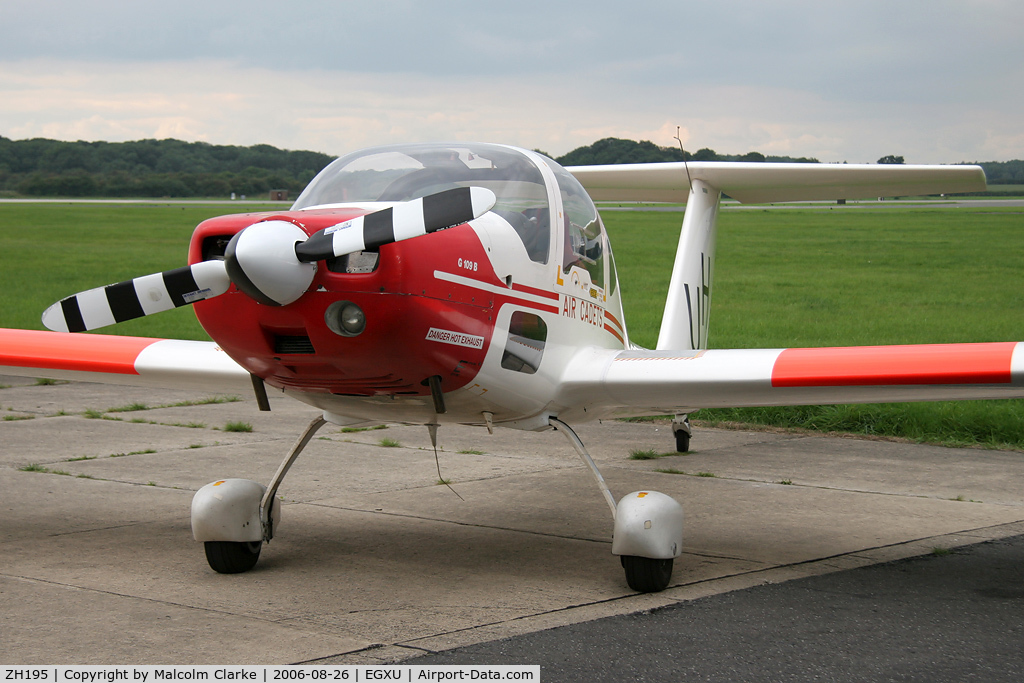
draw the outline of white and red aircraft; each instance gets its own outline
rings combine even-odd
[[[340,157],[314,178],[289,211],[225,216],[202,222],[192,236],[186,267],[82,292],[53,305],[42,315],[47,331],[0,330],[0,373],[227,392],[255,390],[261,409],[268,409],[267,391],[278,391],[309,404],[319,411],[267,486],[241,479],[221,480],[199,489],[192,502],[192,527],[213,569],[226,574],[250,569],[281,516],[275,492],[293,461],[322,424],[408,423],[436,428],[447,423],[563,432],[590,468],[613,513],[613,546],[633,590],[656,591],[668,586],[674,558],[682,552],[682,511],[676,500],[652,491],[632,492],[616,502],[570,424],[602,418],[672,413],[679,450],[689,448],[689,412],[714,407],[1024,397],[1024,343],[996,343],[837,348],[709,350],[707,346],[717,215],[722,192],[742,202],[845,199],[983,190],[986,178],[979,167],[728,163],[670,163],[563,168],[539,153],[493,144],[425,144],[374,148]],[[611,248],[593,199],[687,202],[656,351],[630,344]],[[191,303],[213,343],[74,334]]]

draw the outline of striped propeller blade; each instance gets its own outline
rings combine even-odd
[[[350,220],[320,231],[294,248],[299,261],[311,262],[377,248],[383,245],[421,236],[468,222],[484,214],[494,206],[497,198],[492,191],[482,187],[458,187],[406,202]]]
[[[204,261],[190,266],[144,276],[75,294],[52,305],[41,315],[44,326],[53,331],[80,332],[94,329],[187,305],[225,293],[231,285],[223,261]]]

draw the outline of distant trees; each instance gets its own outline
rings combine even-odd
[[[577,148],[555,160],[565,166],[665,162],[684,160],[680,148],[660,147],[649,141],[637,141],[615,138],[604,138],[589,145]]]
[[[294,197],[334,157],[316,152],[282,150],[269,145],[231,146],[173,140],[143,140],[119,143],[99,142],[65,142],[45,139],[13,140],[0,136],[0,194],[48,197],[226,197],[233,193],[252,197],[265,196],[271,189],[285,189]],[[615,138],[606,138],[573,150],[555,160],[564,165],[675,162],[685,159],[679,147]],[[687,161],[818,162],[815,158],[765,155],[755,150],[742,155],[720,154],[707,147],[684,154]],[[1024,184],[1024,160],[982,163],[990,185]],[[903,156],[887,155],[878,160],[878,164],[904,164]]]
[[[1004,162],[979,162],[985,171],[989,185],[1000,184],[1024,184],[1024,160],[1012,160]]]
[[[781,156],[767,156],[759,152],[754,151],[741,155],[721,155],[708,148],[702,148],[692,153],[686,152],[685,157],[678,147],[660,147],[649,141],[636,141],[614,138],[605,138],[587,146],[577,148],[567,154],[556,159],[560,164],[568,166],[606,164],[669,162],[686,160],[691,161],[801,162],[818,162],[812,158],[796,158]]]
[[[214,145],[200,142],[190,143],[177,140],[144,140],[120,143],[96,142],[66,142],[43,139],[15,141],[0,136],[0,191],[31,196],[186,197],[228,196],[232,193],[258,195],[273,189],[287,189],[294,197],[333,157],[315,152],[282,150],[268,145],[256,145],[249,147]]]

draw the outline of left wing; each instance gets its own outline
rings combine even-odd
[[[165,388],[190,389],[224,394],[250,392],[253,387],[250,375],[213,342],[204,342],[105,335],[76,334],[12,329],[0,329],[0,374]]]
[[[701,408],[1013,398],[1024,397],[1024,342],[817,348],[708,350],[696,351],[619,351],[593,348],[579,351],[565,373],[556,404],[567,407],[566,419],[591,419],[603,415],[685,414]]]
[[[851,199],[947,193],[979,192],[987,189],[984,171],[978,166],[956,165],[842,164],[802,163],[667,162],[661,163],[584,166],[566,168],[581,182],[593,200],[687,202],[692,181],[700,180],[743,203]]]

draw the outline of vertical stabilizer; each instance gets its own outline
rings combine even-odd
[[[717,219],[721,191],[696,178],[692,183],[686,207],[657,345],[658,350],[694,350],[707,348],[707,344]]]

